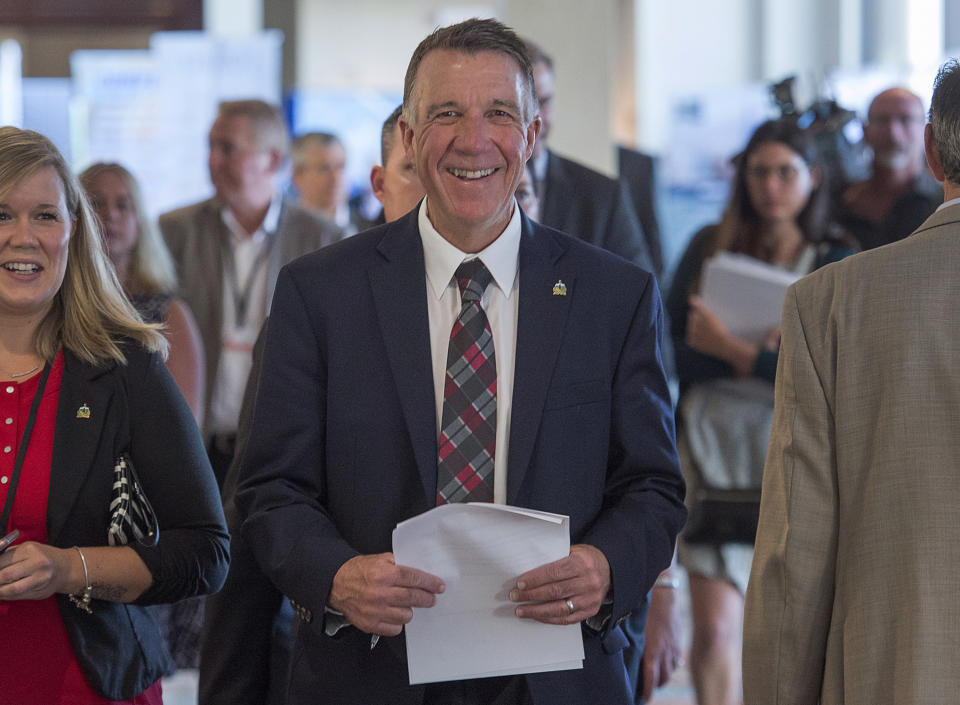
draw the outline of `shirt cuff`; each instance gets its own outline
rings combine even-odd
[[[602,632],[608,625],[612,617],[613,601],[613,592],[611,587],[598,612],[594,615],[584,620],[585,625],[591,630],[597,633]]]
[[[325,607],[325,614],[324,631],[327,636],[335,637],[339,631],[347,627],[353,626],[345,615],[329,607]],[[379,640],[379,635],[371,635],[370,647],[371,651],[377,644]]]

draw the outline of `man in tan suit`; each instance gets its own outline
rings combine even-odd
[[[784,303],[774,425],[767,459],[755,556],[746,601],[744,635],[744,702],[748,705],[913,705],[955,703],[960,699],[960,520],[960,305],[960,65],[954,60],[943,67],[937,78],[925,138],[926,155],[933,173],[944,185],[945,204],[906,239],[823,268],[790,288]]]

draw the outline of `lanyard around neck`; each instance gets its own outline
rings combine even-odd
[[[44,364],[38,387],[35,393],[22,437],[20,442],[11,477],[8,493],[0,519],[0,532],[6,531],[7,523],[12,512],[14,499],[22,467],[46,383],[51,370],[51,365],[49,361]]]
[[[266,266],[274,239],[273,235],[267,233],[265,240],[242,286],[239,281],[239,277],[233,247],[229,241],[222,244],[222,254],[226,279],[231,295],[234,307],[234,325],[239,328],[244,327],[249,306],[252,289],[259,274]]]

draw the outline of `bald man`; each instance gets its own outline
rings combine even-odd
[[[864,140],[872,149],[873,157],[870,178],[851,184],[842,192],[837,221],[857,239],[864,250],[894,242],[908,235],[935,210],[939,203],[938,186],[926,168],[923,154],[924,106],[920,97],[903,87],[895,87],[880,92],[870,104],[864,129]]]

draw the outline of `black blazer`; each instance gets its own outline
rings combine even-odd
[[[625,184],[608,177],[581,164],[548,151],[543,200],[540,205],[540,222],[621,256],[650,272],[656,271],[643,231]]]
[[[131,544],[153,575],[153,583],[133,605],[93,600],[91,615],[76,608],[65,595],[58,595],[59,608],[78,661],[94,690],[112,700],[124,700],[141,693],[167,671],[171,663],[156,624],[144,606],[217,591],[227,574],[229,543],[217,486],[191,412],[159,357],[131,344],[123,346],[128,365],[90,366],[67,350],[56,419],[47,520],[49,544],[59,547],[106,545],[114,461],[120,452],[128,451],[147,496],[156,511],[160,528],[159,545],[152,547]],[[90,409],[89,418],[78,418],[77,409],[84,404]]]
[[[436,503],[437,428],[422,245],[416,212],[294,261],[281,271],[270,319],[249,442],[241,462],[236,502],[245,519],[241,533],[269,578],[302,607],[292,659],[288,704],[313,703],[322,689],[325,703],[421,703],[423,686],[408,686],[403,637],[385,638],[371,651],[369,637],[352,628],[330,638],[324,631],[324,608],[335,573],[353,555],[391,551],[391,532],[398,522],[428,510]],[[626,643],[618,621],[641,604],[658,573],[670,563],[675,536],[684,521],[683,485],[674,443],[672,410],[658,349],[662,328],[660,297],[653,277],[622,259],[523,218],[518,270],[520,285],[507,495],[510,504],[570,515],[571,542],[592,544],[604,552],[612,568],[614,601],[608,634],[586,633],[584,669],[526,676],[535,704],[632,703],[620,650]],[[561,281],[565,295],[555,294]]]

